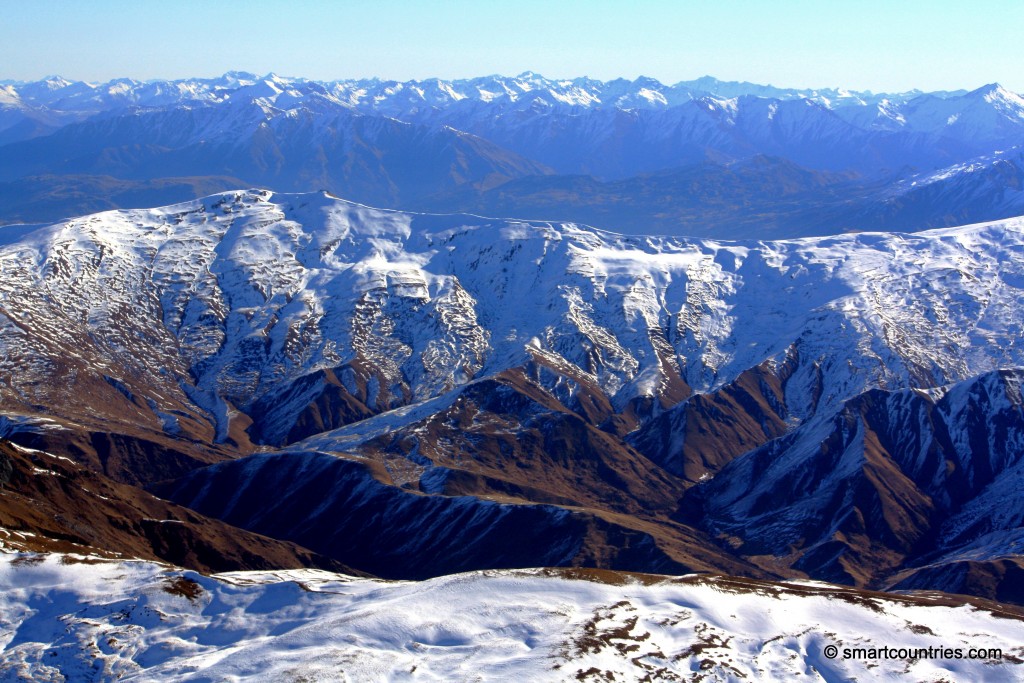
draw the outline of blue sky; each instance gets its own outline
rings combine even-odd
[[[714,2],[621,1],[561,2],[478,0],[397,1],[393,0],[274,2],[267,0],[228,1],[0,0],[0,78],[29,80],[57,73],[73,79],[102,80],[123,76],[143,79],[217,75],[232,69],[323,79],[375,76],[398,79],[437,77],[450,78],[532,70],[550,77],[587,76],[604,79],[648,75],[670,83],[706,75],[790,87],[840,87],[886,91],[973,88],[996,80],[1012,90],[1024,91],[1023,3],[1019,0],[844,2],[721,0]]]

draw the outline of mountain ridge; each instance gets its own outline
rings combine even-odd
[[[984,460],[993,463],[966,500],[905,504],[938,493],[913,472],[914,448],[892,435],[881,406],[909,395],[922,415],[941,415],[947,404],[1011,432],[1024,422],[1018,401],[996,413],[970,387],[1003,386],[1024,363],[1019,289],[1024,285],[1024,218],[909,234],[869,233],[775,241],[736,241],[624,235],[568,223],[417,214],[366,207],[321,193],[281,194],[253,188],[157,209],[106,212],[47,226],[0,229],[0,368],[11,380],[0,388],[0,411],[19,426],[6,436],[16,444],[66,456],[243,528],[292,540],[356,568],[443,572],[495,566],[491,532],[533,514],[558,532],[560,554],[524,540],[501,563],[567,563],[642,570],[644,566],[763,576],[804,575],[881,588],[929,561],[932,580],[996,594],[1000,583],[957,579],[951,566],[971,548],[974,560],[989,564],[1019,555],[982,537],[1013,538],[1023,520],[983,505],[991,491],[1013,490],[1018,468],[994,442],[965,443],[943,417],[914,422],[917,443],[943,442],[958,472]],[[852,527],[815,527],[800,554],[768,558],[735,530],[757,526],[749,512],[774,496],[806,515],[865,521],[849,539]],[[818,495],[812,486],[783,497],[772,482],[795,483],[798,477],[764,478],[766,489],[744,490],[751,466],[815,472],[816,448],[828,443],[828,455],[850,464],[824,483],[843,494]],[[913,525],[867,515],[873,500],[913,512]],[[777,551],[794,543],[785,524],[759,541]],[[875,470],[908,480],[898,495],[879,485]],[[419,532],[455,528],[479,530],[466,536]],[[264,514],[272,492],[283,500],[276,515]],[[322,520],[316,511],[330,508],[349,522]],[[33,427],[39,416],[58,421],[60,430]],[[722,508],[703,507],[704,491],[732,491],[710,497]],[[885,558],[877,554],[893,534],[901,539]],[[928,536],[947,522],[959,532]],[[458,555],[438,551],[455,537]],[[409,513],[380,517],[382,505]],[[405,547],[402,564],[387,551]]]
[[[653,220],[663,232],[732,238],[744,236],[793,237],[875,227],[921,228],[1010,217],[1021,203],[972,201],[968,212],[954,206],[961,193],[982,196],[1000,192],[999,183],[967,170],[1019,147],[1024,125],[1024,99],[994,84],[970,91],[876,95],[840,90],[795,90],[701,79],[669,86],[644,77],[633,80],[547,79],[537,75],[401,82],[373,79],[324,81],[233,73],[217,78],[145,82],[121,79],[98,85],[58,80],[3,86],[0,113],[0,222],[56,220],[58,209],[77,215],[106,206],[163,204],[225,188],[225,179],[238,179],[238,184],[298,192],[325,190],[369,205],[444,212],[497,210],[500,215],[538,212],[553,201],[574,220],[644,233],[643,221]],[[926,201],[908,200],[895,206],[887,194],[943,171],[957,174],[959,184]],[[771,188],[793,182],[791,171],[758,164],[766,157],[801,168],[807,183],[799,200],[782,201]],[[690,177],[703,164],[728,182],[714,193]],[[113,182],[131,189],[114,197],[103,191]],[[820,195],[821,178],[841,178]],[[735,233],[728,224],[733,216],[742,220]]]

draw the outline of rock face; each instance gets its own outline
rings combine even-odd
[[[985,562],[1017,556],[1020,395],[1024,220],[910,234],[866,234],[772,242],[735,242],[617,235],[576,225],[374,210],[323,194],[283,195],[252,189],[158,209],[97,214],[45,227],[0,230],[0,434],[25,447],[45,448],[239,526],[299,543],[354,566],[389,576],[418,576],[483,567],[570,564],[658,571],[718,570],[755,576],[806,575],[877,587],[930,575],[924,567],[968,559]]]

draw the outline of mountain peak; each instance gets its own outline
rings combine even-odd
[[[45,78],[41,83],[51,90],[61,89],[73,84],[73,82],[59,75],[52,75]]]
[[[970,97],[983,97],[987,98],[996,95],[1001,95],[1008,92],[999,82],[991,82],[968,92],[965,96]]]
[[[258,80],[259,76],[252,72],[232,70],[224,73],[220,79],[230,81],[253,80]]]
[[[965,96],[969,100],[979,102],[1012,119],[1024,119],[1024,97],[1006,89],[1001,84],[994,82],[983,86],[972,91]]]
[[[659,80],[652,77],[640,75],[632,81],[632,84],[642,87],[655,87],[659,88],[664,86]]]

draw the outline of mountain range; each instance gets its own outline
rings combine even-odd
[[[280,194],[251,189],[158,209],[101,213],[47,226],[0,230],[0,370],[4,436],[19,446],[72,458],[105,476],[258,535],[294,542],[332,561],[385,577],[416,578],[487,567],[585,565],[654,572],[716,571],[762,578],[797,575],[873,588],[924,586],[1017,601],[1023,507],[1009,503],[1019,480],[1022,409],[1020,389],[1024,223],[1019,219],[919,234],[875,233],[784,241],[732,242],[618,235],[574,224],[381,211],[320,194]]]
[[[837,680],[902,670],[933,681],[1014,675],[1024,578],[1024,99],[994,83],[971,91],[883,94],[839,90],[797,90],[703,78],[668,86],[655,80],[551,80],[532,73],[448,81],[313,80],[233,72],[212,79],[0,82],[0,678],[188,679],[203,670],[212,678],[429,677],[457,669],[469,676],[563,680],[786,680],[803,673]],[[831,658],[828,646],[935,644],[997,648],[981,658]]]
[[[451,81],[311,80],[230,72],[220,78],[141,82],[124,78],[98,85],[54,77],[40,82],[4,84],[0,97],[0,222],[47,221],[103,209],[164,204],[246,186],[271,187],[280,191],[326,191],[369,205],[428,212],[464,212],[593,223],[622,233],[781,238],[875,229],[916,230],[1019,215],[1024,99],[994,83],[971,91],[883,94],[837,90],[791,90],[705,78],[668,86],[646,77],[632,81],[552,80],[530,73]],[[731,228],[739,213],[748,223]]]

